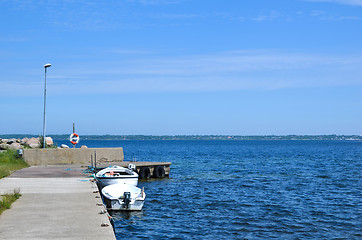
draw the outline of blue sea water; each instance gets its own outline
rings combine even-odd
[[[172,161],[170,178],[162,180],[140,181],[139,186],[144,187],[147,195],[143,212],[114,213],[116,239],[297,239],[362,239],[362,141],[356,141],[103,141],[85,141],[79,143],[92,147],[123,147],[126,161],[135,157],[139,161]]]

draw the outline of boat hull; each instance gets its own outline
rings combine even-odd
[[[97,178],[97,181],[98,185],[101,189],[105,187],[106,186],[116,184],[127,184],[133,186],[137,186],[138,182],[138,176],[136,177],[130,177],[124,178],[126,177],[114,178]]]
[[[109,185],[103,188],[101,192],[102,194],[103,200],[108,210],[136,211],[140,211],[142,209],[146,195],[143,189],[138,188],[138,187],[125,184],[112,184],[114,185]]]
[[[127,184],[133,186],[137,186],[138,182],[138,174],[134,171],[130,169],[121,167],[117,165],[106,168],[102,169],[102,170],[97,173],[96,173],[95,177],[100,188],[101,189],[106,186],[114,184],[120,184],[118,183]]]
[[[104,197],[104,201],[106,206],[108,210],[121,211],[141,211],[143,207],[144,203],[144,200],[136,200],[126,208],[125,205],[121,199],[116,199],[112,200],[105,198]]]

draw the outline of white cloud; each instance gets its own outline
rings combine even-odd
[[[315,2],[333,2],[347,5],[358,6],[362,6],[362,0],[306,0],[304,1]]]
[[[323,11],[315,10],[314,10],[310,12],[310,16],[318,18],[319,20],[328,21],[347,21],[345,20],[354,21],[358,21],[362,20],[362,18],[361,17],[353,16],[341,16],[331,15]]]
[[[324,11],[314,10],[310,12],[312,13],[309,15],[314,16],[321,16],[326,14]]]
[[[347,21],[345,20],[354,21],[361,21],[362,19],[362,17],[350,16],[331,16],[329,17],[325,16],[320,18],[321,20],[334,21]]]
[[[148,14],[147,16],[151,18],[166,19],[191,19],[195,18],[204,17],[204,16],[196,14],[185,14],[187,13],[179,14],[169,14],[161,13],[163,14],[158,13],[160,14]],[[144,14],[141,16],[145,16]]]
[[[0,42],[24,42],[29,41],[29,39],[25,37],[19,36],[1,36],[0,34]]]
[[[118,54],[127,55],[141,55],[150,54],[153,52],[146,50],[138,50],[122,49],[112,49],[114,50],[110,50],[109,52]]]
[[[261,14],[256,17],[252,18],[251,19],[251,20],[261,22],[266,21],[270,21],[275,19],[281,17],[281,14],[279,12],[275,11],[271,11],[270,13],[266,14]]]
[[[142,55],[142,58],[125,58],[122,54],[119,61],[86,63],[66,66],[62,69],[54,68],[48,75],[49,91],[54,95],[66,95],[73,92],[80,94],[100,94],[134,92],[188,92],[211,91],[258,90],[269,90],[287,88],[303,88],[349,86],[360,86],[362,82],[362,71],[360,67],[362,63],[362,56],[358,55],[354,56],[344,55],[338,56],[328,55],[308,54],[296,52],[272,51],[260,50],[258,51],[238,51],[218,53],[203,55],[196,55],[164,57],[149,55]],[[30,85],[28,80],[15,79],[10,82],[3,83],[0,91],[1,95],[13,94],[26,95],[32,94],[41,95],[42,84],[37,75],[35,83]]]
[[[139,3],[143,5],[163,5],[176,4],[180,3],[180,0],[127,0],[128,2]]]

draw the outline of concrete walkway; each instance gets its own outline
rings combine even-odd
[[[105,207],[99,206],[102,202],[95,183],[91,182],[87,175],[82,173],[83,168],[79,166],[69,165],[59,165],[57,166],[41,166],[37,167],[33,166],[19,171],[6,178],[0,180],[0,194],[12,192],[14,189],[19,188],[22,195],[12,206],[12,208],[7,210],[0,215],[0,239],[115,239],[113,229],[106,214],[99,214]]]

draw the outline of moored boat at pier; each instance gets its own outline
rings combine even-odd
[[[127,168],[122,167],[118,166],[114,165],[116,166],[111,166],[103,169],[96,173],[95,176],[98,185],[101,189],[106,186],[120,183],[125,184],[127,184],[133,186],[137,186],[138,182],[138,176],[137,172],[133,171],[131,167]]]
[[[142,209],[146,195],[143,189],[138,188],[138,187],[122,183],[118,183],[116,184],[108,185],[102,189],[103,200],[108,210],[114,210],[137,211],[143,210]]]

